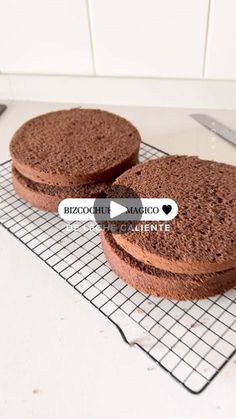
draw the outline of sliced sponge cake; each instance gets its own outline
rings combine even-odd
[[[133,231],[114,235],[116,242],[126,251],[137,259],[154,267],[176,273],[202,274],[236,268],[236,167],[222,163],[204,160],[195,157],[179,156],[159,158],[137,166],[127,171],[117,179],[114,183],[132,188],[136,194],[142,198],[171,198],[178,204],[179,212],[175,220],[170,223],[170,231],[144,232]]]

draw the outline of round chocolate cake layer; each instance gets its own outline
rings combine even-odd
[[[159,297],[180,300],[192,300],[205,298],[225,292],[236,285],[236,269],[233,269],[220,272],[195,275],[185,274],[176,274],[159,269],[141,262],[134,258],[122,249],[115,241],[111,233],[102,231],[100,234],[102,247],[108,262],[115,273],[128,284],[137,289],[148,294],[154,295]]]
[[[142,198],[171,198],[178,204],[179,212],[176,218],[170,222],[170,231],[145,231],[141,233],[137,231],[114,235],[118,244],[137,259],[158,268],[178,273],[203,273],[221,271],[236,267],[236,167],[222,163],[204,160],[195,157],[179,156],[172,156],[158,159],[136,166],[126,172],[117,179],[115,183],[131,188]]]
[[[93,198],[100,197],[104,196],[112,181],[108,182],[103,182],[86,185],[75,186],[67,187],[53,186],[39,183],[31,180],[27,178],[22,175],[12,166],[12,179],[14,188],[19,197],[27,201],[34,207],[51,212],[57,212],[59,203],[64,199],[69,198]]]
[[[137,163],[141,137],[136,128],[129,122],[120,116],[101,110],[76,108],[68,110],[53,112],[33,118],[24,124],[17,130],[10,143],[10,151],[14,167],[26,177],[37,182],[61,186],[68,186],[106,181],[116,177],[133,165]]]

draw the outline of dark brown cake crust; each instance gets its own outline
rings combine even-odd
[[[92,109],[82,109],[77,108],[45,114],[32,119],[25,123],[17,130],[10,143],[10,151],[14,167],[24,176],[37,182],[62,186],[68,186],[102,182],[116,177],[133,165],[137,163],[141,137],[136,128],[129,122],[120,116],[104,111]]]
[[[236,269],[233,269],[220,272],[197,275],[183,274],[176,274],[155,268],[138,261],[122,249],[115,241],[111,233],[101,231],[100,236],[103,250],[108,262],[115,273],[128,284],[137,289],[148,294],[154,295],[159,297],[180,300],[192,300],[205,298],[225,292],[236,285]]]
[[[102,197],[106,192],[106,190],[110,185],[112,181],[108,182],[103,182],[86,185],[82,185],[75,187],[64,187],[47,185],[35,182],[30,180],[23,176],[12,166],[12,179],[14,188],[17,194],[23,199],[29,202],[32,206],[46,211],[53,212],[57,212],[59,203],[64,199],[69,198],[91,198]]]
[[[136,166],[126,172],[117,179],[115,183],[131,187],[140,197],[171,198],[175,200],[179,207],[179,214],[171,223],[171,230],[167,232],[130,232],[115,236],[118,244],[137,259],[161,269],[179,273],[203,273],[221,271],[236,267],[236,167],[229,165],[200,159],[196,157],[178,156],[172,156],[158,159]]]

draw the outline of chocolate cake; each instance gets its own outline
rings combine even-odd
[[[24,176],[36,182],[57,186],[74,186],[109,181],[114,178],[133,165],[137,163],[140,144],[140,136],[136,128],[125,119],[117,115],[101,110],[77,108],[53,112],[33,118],[24,124],[17,130],[10,143],[10,151],[14,167]]]
[[[176,273],[195,274],[223,271],[236,267],[236,167],[222,163],[202,160],[197,157],[177,156],[171,156],[158,159],[133,167],[118,178],[114,183],[130,187],[142,198],[172,198],[178,204],[179,212],[175,220],[170,222],[171,226],[170,231],[146,232],[130,232],[114,235],[116,242],[126,251],[139,261],[163,270]]]
[[[189,274],[177,274],[159,269],[139,261],[130,255],[116,243],[111,233],[102,231],[100,234],[102,247],[108,262],[115,273],[128,284],[137,289],[143,292],[164,298],[180,300],[191,300],[205,298],[224,292],[236,285],[236,269],[232,269],[219,272],[193,275]]]
[[[53,212],[57,212],[58,206],[60,202],[64,199],[69,198],[90,198],[103,197],[112,180],[110,182],[104,182],[89,184],[87,185],[85,184],[77,186],[69,186],[65,187],[48,185],[36,182],[29,179],[20,174],[13,166],[12,169],[12,179],[14,188],[17,194],[23,199],[31,203],[31,205],[35,207],[46,211]]]

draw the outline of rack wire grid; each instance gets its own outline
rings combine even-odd
[[[0,212],[1,224],[22,243],[43,261],[102,313],[118,328],[125,342],[140,348],[187,389],[194,394],[200,393],[213,379],[236,351],[236,287],[222,295],[203,300],[179,302],[146,295],[137,291],[124,283],[111,270],[106,261],[100,245],[99,235],[94,231],[85,228],[87,223],[76,223],[77,231],[67,231],[65,223],[55,214],[43,212],[35,209],[15,195],[11,181],[11,160],[0,165]],[[140,154],[140,161],[159,157],[168,153],[142,142]]]

